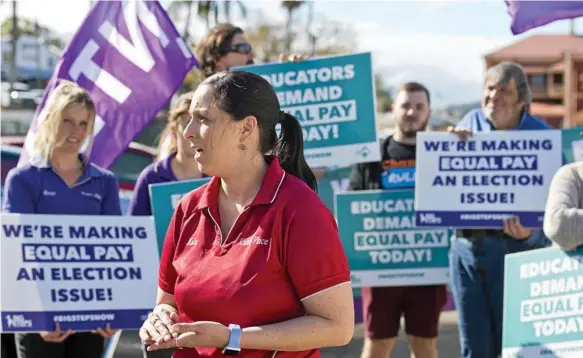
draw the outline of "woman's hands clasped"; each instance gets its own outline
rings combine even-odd
[[[164,349],[175,348],[179,349],[183,348],[206,347],[224,348],[227,345],[230,337],[230,332],[229,328],[222,324],[216,322],[202,321],[191,323],[179,323],[178,315],[176,309],[167,305],[162,305],[155,308],[143,324],[139,332],[142,343],[149,345],[147,349],[149,351]]]
[[[176,309],[169,305],[163,304],[157,306],[144,322],[139,331],[140,338],[144,344],[159,344],[170,341],[178,336],[178,333],[172,333],[172,326],[176,323],[178,323],[178,314]]]

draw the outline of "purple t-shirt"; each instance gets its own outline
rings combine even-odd
[[[153,163],[143,169],[139,176],[135,186],[132,198],[129,205],[127,215],[148,216],[152,215],[150,198],[149,193],[149,185],[156,183],[164,183],[178,180],[171,168],[171,162],[177,153],[174,153],[159,161]]]

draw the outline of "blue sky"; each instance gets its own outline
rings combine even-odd
[[[479,89],[483,71],[483,55],[527,36],[539,33],[554,33],[567,34],[569,30],[569,21],[558,21],[515,37],[510,31],[510,18],[503,0],[417,1],[413,0],[397,1],[380,1],[318,0],[313,4],[317,19],[322,13],[327,18],[340,21],[351,26],[357,34],[357,51],[372,51],[376,70],[382,73],[389,84],[395,86],[407,80],[417,80],[424,81],[437,88],[438,100],[451,103],[473,100]],[[19,0],[20,13],[31,18],[37,18],[39,22],[54,29],[60,33],[73,33],[88,10],[89,0]],[[247,20],[239,18],[237,8],[233,12],[233,22],[244,28],[250,28],[255,13],[262,12],[263,18],[285,22],[285,13],[278,0],[243,0],[252,15]],[[206,31],[202,21],[192,24],[192,32],[197,38]],[[583,34],[583,17],[575,21],[578,34]],[[2,7],[2,17],[9,15],[9,5],[5,3]],[[164,7],[168,5],[169,0],[160,0]],[[307,8],[299,10],[305,14]],[[66,8],[66,17],[62,12]]]

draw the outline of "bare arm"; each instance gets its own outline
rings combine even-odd
[[[545,234],[549,239],[558,244],[561,248],[569,250],[574,249],[578,246],[583,245],[583,208],[579,206],[583,199],[583,163],[575,163],[563,167],[558,170],[551,182],[546,207],[543,230]]]
[[[156,307],[161,306],[165,307],[174,311],[177,311],[176,304],[175,296],[162,290],[161,288],[158,288],[157,292]]]
[[[302,301],[307,314],[305,316],[274,324],[257,327],[250,327],[242,329],[241,348],[250,349],[292,351],[299,351],[324,347],[345,345],[351,340],[354,332],[354,313],[352,289],[350,283],[344,283],[310,296]]]

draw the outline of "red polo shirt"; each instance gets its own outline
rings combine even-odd
[[[257,326],[280,322],[305,315],[301,300],[321,291],[350,281],[348,262],[342,247],[334,217],[313,190],[295,176],[285,173],[275,157],[270,164],[256,198],[240,215],[221,246],[220,218],[218,208],[220,178],[213,178],[210,182],[185,196],[175,211],[166,236],[160,264],[159,286],[162,290],[175,296],[181,322],[216,321],[225,325],[236,323],[242,327]],[[274,352],[242,350],[241,355],[245,357],[320,357],[318,350],[295,352]],[[222,356],[221,349],[196,348],[175,351],[176,358]]]

